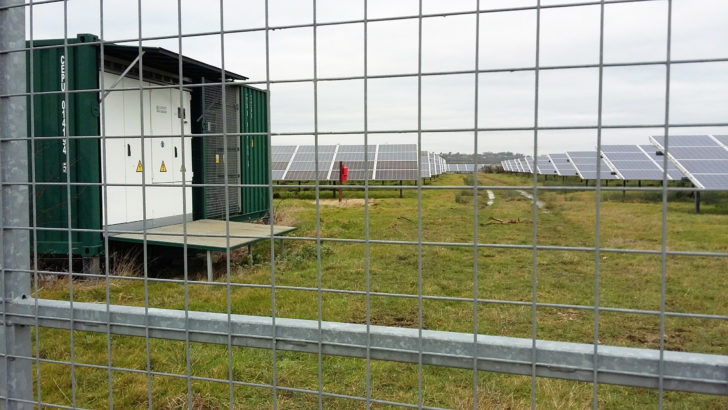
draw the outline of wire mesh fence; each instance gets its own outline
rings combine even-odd
[[[623,0],[605,1],[335,1],[153,2],[2,0],[0,4],[0,169],[2,173],[2,324],[0,336],[0,402],[3,408],[260,408],[432,408],[679,407],[724,408],[728,403],[728,258],[726,171],[728,160],[726,5],[718,1]],[[612,182],[601,147],[616,144],[653,144],[661,179]],[[594,179],[535,172],[548,154],[591,152]],[[690,151],[704,167],[679,181],[668,174],[688,143],[708,135],[714,147]],[[489,159],[497,152],[504,161],[526,156],[516,173]],[[452,172],[434,157],[470,164],[466,174]],[[348,160],[357,176],[348,182],[342,177]],[[717,189],[700,185],[704,180],[717,181]]]

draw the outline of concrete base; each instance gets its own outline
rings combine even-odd
[[[95,256],[88,258],[83,258],[83,267],[82,269],[84,274],[99,275],[102,273],[101,266],[101,256]]]

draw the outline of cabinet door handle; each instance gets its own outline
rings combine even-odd
[[[178,156],[177,152],[177,148],[175,145],[174,150],[174,157],[177,158]]]
[[[129,156],[130,158],[131,154],[131,149],[130,144],[127,144],[127,156]]]

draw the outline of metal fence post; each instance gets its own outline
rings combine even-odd
[[[2,183],[2,191],[0,195],[0,208],[2,212],[0,242],[0,291],[4,308],[11,300],[26,298],[30,296],[29,264],[29,230],[13,228],[29,226],[29,189],[27,185],[18,185],[28,183],[28,168],[26,96],[7,96],[26,93],[26,52],[19,51],[0,53],[0,94],[7,97],[0,97],[0,176]],[[30,326],[11,323],[3,312],[0,328],[0,392],[2,407],[6,409],[18,409],[33,408],[33,389]],[[0,50],[21,50],[25,48],[25,7],[22,0],[0,0]]]

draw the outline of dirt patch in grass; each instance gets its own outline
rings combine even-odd
[[[336,199],[319,199],[319,204],[322,206],[327,206],[343,208],[359,207],[363,207],[365,203],[364,198],[353,198],[351,199],[344,199],[340,202]],[[376,201],[373,199],[369,199],[369,206],[373,205]],[[315,203],[315,201],[311,203]]]

